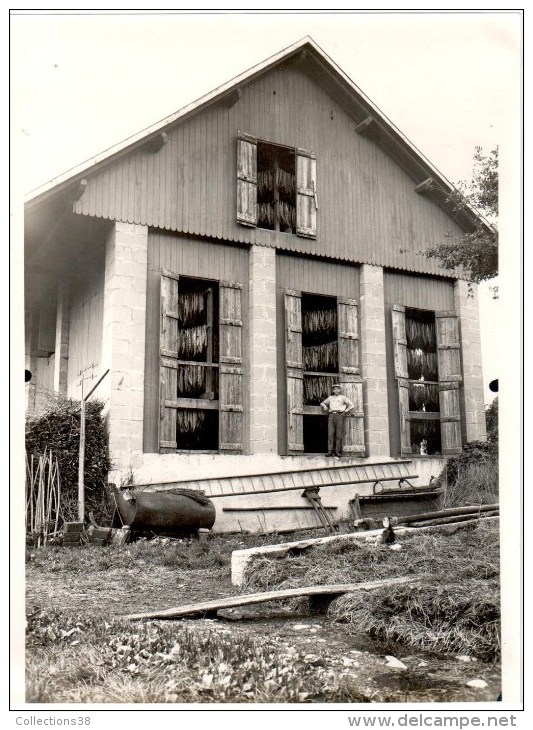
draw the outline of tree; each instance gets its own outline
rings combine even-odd
[[[461,267],[470,282],[479,283],[491,279],[498,275],[498,233],[496,225],[498,214],[498,147],[484,155],[481,147],[475,147],[474,163],[471,181],[460,181],[455,191],[450,195],[449,200],[454,206],[456,211],[467,208],[473,208],[484,216],[485,220],[479,220],[472,231],[460,234],[452,233],[446,235],[447,240],[426,251],[426,256],[438,259],[442,267],[449,270]]]

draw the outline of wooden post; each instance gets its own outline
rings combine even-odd
[[[85,446],[85,423],[86,419],[85,404],[89,398],[109,372],[109,368],[100,378],[86,396],[84,396],[84,381],[82,375],[81,392],[80,429],[79,460],[78,475],[78,521],[84,523],[85,504],[84,491],[84,468]]]
[[[85,410],[84,385],[84,380],[82,375],[81,394],[80,432],[79,455],[78,482],[78,521],[82,523],[84,522],[85,503],[84,496],[84,467],[85,445]]]

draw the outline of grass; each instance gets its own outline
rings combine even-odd
[[[222,623],[192,621],[133,623],[119,617],[125,614],[234,593],[230,583],[230,555],[234,549],[286,541],[286,536],[211,536],[206,540],[141,540],[130,545],[102,547],[91,545],[68,548],[50,546],[28,551],[27,577],[29,602],[44,604],[30,607],[27,613],[27,701],[77,703],[261,703],[370,702],[368,690],[342,671],[342,664],[308,661],[305,654],[327,644],[312,646],[305,640],[282,639],[274,627],[251,631]],[[243,591],[336,582],[353,582],[405,575],[422,578],[421,587],[399,587],[341,597],[330,604],[329,619],[340,627],[344,641],[363,633],[382,641],[380,652],[393,653],[396,641],[423,650],[469,654],[484,659],[497,658],[499,646],[498,534],[495,527],[482,521],[477,528],[446,536],[424,533],[401,536],[402,549],[395,552],[385,546],[358,542],[323,545],[283,559],[255,558]]]
[[[443,498],[443,508],[467,505],[491,504],[499,502],[499,490],[498,447],[496,442],[488,442],[472,442],[464,445],[463,453],[449,460],[444,470],[443,476],[447,485]]]
[[[141,539],[126,545],[95,546],[88,544],[66,548],[58,545],[50,545],[37,549],[27,549],[26,561],[43,573],[57,573],[80,574],[98,572],[109,570],[124,570],[135,569],[141,564],[145,568],[166,566],[181,569],[212,569],[230,565],[232,551],[248,547],[274,544],[285,541],[287,537],[272,533],[267,535],[256,535],[240,534],[223,536],[212,534],[204,542],[194,538],[173,539],[167,538]],[[306,531],[292,534],[290,539],[297,539],[323,535],[322,531]]]
[[[196,703],[228,702],[281,703],[324,701],[365,701],[360,692],[342,677],[334,679],[324,666],[316,666],[304,661],[304,654],[268,640],[258,640],[242,635],[236,637],[225,630],[152,622],[136,625],[120,620],[107,623],[100,619],[69,616],[60,611],[45,611],[35,609],[27,615],[27,637],[28,659],[27,672],[27,702],[102,703],[116,702],[147,703]]]
[[[498,658],[500,650],[499,569],[499,528],[492,523],[480,521],[477,527],[450,535],[426,532],[404,534],[401,538],[402,550],[392,551],[385,545],[360,541],[348,542],[334,546],[319,546],[282,560],[258,555],[250,564],[245,575],[245,591],[270,590],[318,584],[357,582],[412,575],[418,582],[410,586],[391,586],[365,593],[348,594],[332,602],[329,614],[333,619],[347,624],[347,630],[409,645],[422,650],[471,654],[480,658],[492,660]]]

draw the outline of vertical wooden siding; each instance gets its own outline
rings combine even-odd
[[[303,292],[342,297],[359,300],[359,267],[351,265],[334,263],[283,254],[278,254],[276,258],[277,316],[277,354],[278,406],[278,443],[279,453],[286,453],[287,445],[287,420],[286,416],[287,400],[285,348],[285,323],[284,319],[285,303],[285,289],[292,289]]]
[[[384,277],[385,320],[388,392],[389,426],[391,455],[400,455],[400,422],[398,392],[395,375],[391,311],[393,304],[436,311],[453,311],[455,307],[453,282],[430,277],[416,276],[398,272],[386,271]]]
[[[162,269],[171,271],[179,275],[238,282],[242,284],[243,338],[244,349],[243,360],[245,371],[248,363],[247,344],[248,330],[247,323],[248,301],[248,252],[246,248],[196,240],[171,233],[150,231],[148,245],[145,371],[144,415],[144,452],[158,452],[157,440],[159,411],[159,350],[160,274]],[[245,388],[245,402],[244,406],[245,422],[244,432],[247,433],[247,397]]]
[[[104,292],[104,273],[102,264],[102,268],[89,271],[84,279],[72,288],[71,299],[69,339],[69,354],[67,384],[67,392],[69,397],[79,398],[81,394],[81,379],[83,374],[85,393],[88,389],[88,384],[101,375],[100,370],[102,339]]]
[[[156,154],[139,148],[89,175],[86,192],[75,204],[76,213],[131,222],[218,239],[273,246],[280,249],[427,273],[440,273],[437,263],[417,253],[442,240],[445,232],[456,229],[450,218],[432,202],[414,191],[415,183],[374,143],[355,132],[356,122],[311,77],[288,64],[277,68],[242,89],[242,98],[230,109],[223,103],[213,104],[168,129],[168,142]],[[237,134],[239,130],[271,142],[312,151],[317,155],[318,232],[316,240],[239,225],[236,221],[236,164]]]

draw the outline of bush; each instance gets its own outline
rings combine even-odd
[[[46,451],[51,450],[58,460],[61,486],[61,503],[62,515],[65,521],[77,521],[77,501],[81,406],[78,401],[69,400],[58,403],[41,415],[27,418],[25,439],[27,455],[37,458]],[[85,502],[87,512],[92,511],[98,521],[110,520],[111,505],[107,492],[107,476],[111,465],[109,457],[107,425],[102,415],[104,402],[96,400],[86,402],[86,428],[84,480],[85,486]]]
[[[447,485],[443,501],[443,507],[452,507],[470,504],[490,504],[498,502],[499,495],[498,474],[498,446],[496,441],[481,442],[477,440],[463,445],[463,454],[449,459],[444,471]]]
[[[494,443],[498,443],[499,434],[498,425],[498,398],[496,397],[488,407],[485,412],[487,436],[489,442]]]

